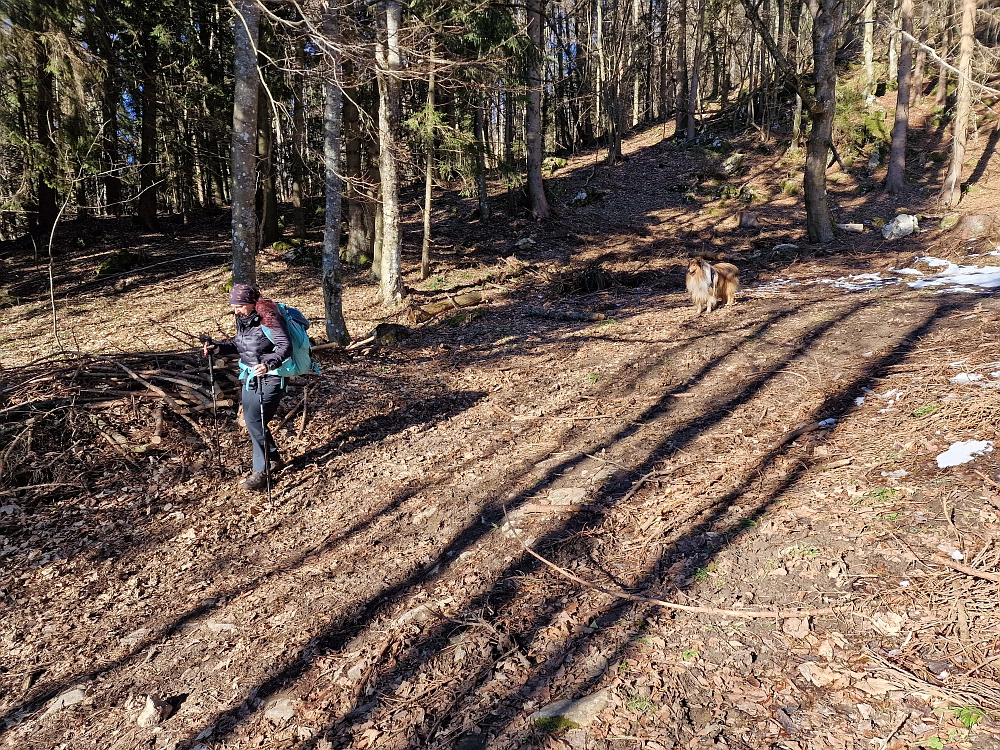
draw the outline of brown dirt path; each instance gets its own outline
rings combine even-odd
[[[900,283],[860,292],[808,281],[899,267],[929,250],[964,258],[969,244],[934,231],[885,246],[875,234],[840,239],[836,254],[770,250],[781,241],[799,243],[799,198],[779,193],[759,208],[763,229],[735,229],[735,205],[699,192],[718,164],[660,143],[658,130],[632,139],[629,161],[590,180],[608,195],[545,226],[505,219],[502,232],[462,222],[464,203],[443,204],[439,261],[422,297],[475,285],[490,299],[475,315],[457,314],[423,327],[402,345],[350,359],[326,357],[324,376],[309,383],[309,420],[302,434],[294,419],[280,441],[295,465],[280,476],[274,508],[198,463],[178,424],[170,448],[139,474],[109,460],[82,491],[3,490],[0,742],[17,748],[747,747],[820,748],[991,747],[1000,700],[995,664],[998,583],[964,575],[933,560],[956,551],[970,567],[996,571],[999,500],[995,453],[956,469],[939,470],[933,458],[958,439],[996,440],[997,389],[949,382],[959,372],[982,373],[991,384],[1000,311],[993,296],[915,291]],[[217,290],[224,268],[182,272],[146,286],[138,272],[118,291],[105,287],[60,304],[65,337],[87,350],[176,348],[186,333],[226,328]],[[746,291],[733,308],[697,318],[683,294],[681,262],[691,247],[726,252],[744,271]],[[525,554],[517,537],[580,578],[681,604],[752,610],[835,607],[834,616],[782,621],[681,613],[615,599],[569,582]],[[542,705],[607,689],[608,702],[589,727],[549,732],[528,719]],[[267,292],[318,316],[314,272],[270,258],[262,266]],[[49,347],[43,297],[9,310],[8,330],[25,360]],[[571,260],[576,268],[599,261],[616,275],[614,287],[589,294],[561,293],[553,260]],[[345,305],[356,335],[376,322],[374,289],[357,277]],[[526,315],[526,304],[604,311],[601,323],[564,322]],[[171,700],[175,713],[155,728],[140,728],[135,721],[149,692]],[[588,176],[591,161],[580,159],[552,182],[571,197]],[[247,450],[228,412],[223,443],[234,463]],[[764,185],[776,156],[757,153],[748,173]],[[789,430],[829,418],[836,424],[787,440]],[[54,702],[78,687],[82,701],[56,711]],[[883,216],[890,204],[876,195],[862,209]],[[800,286],[767,286],[780,278]]]

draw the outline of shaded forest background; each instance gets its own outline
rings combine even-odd
[[[187,224],[193,213],[232,210],[234,280],[255,281],[255,256],[266,247],[317,257],[323,268],[328,338],[347,342],[340,309],[340,262],[372,268],[384,303],[394,307],[406,294],[400,272],[400,188],[424,183],[422,277],[427,278],[433,233],[430,218],[436,185],[458,181],[463,193],[479,199],[475,220],[489,221],[492,201],[546,220],[553,211],[542,180],[580,150],[602,147],[603,162],[620,161],[622,136],[635,128],[673,121],[678,141],[726,150],[718,129],[754,132],[805,158],[781,178],[788,192],[805,191],[807,233],[812,242],[829,242],[834,234],[824,186],[827,166],[888,163],[887,191],[903,189],[909,104],[927,103],[938,127],[952,129],[951,150],[916,157],[951,163],[939,199],[952,206],[960,199],[965,142],[995,121],[992,102],[1000,21],[991,5],[951,0],[876,2],[713,0],[532,0],[522,7],[489,2],[342,3],[79,2],[8,2],[2,18],[0,86],[0,238],[20,241],[37,257],[46,254],[58,221],[113,217],[156,233],[169,216]],[[322,252],[303,248],[310,223],[326,226]],[[897,87],[904,93],[891,113],[875,97]],[[140,261],[126,250],[116,258],[116,271]],[[555,202],[587,202],[587,190]]]

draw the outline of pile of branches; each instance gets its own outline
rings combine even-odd
[[[88,474],[108,471],[121,464],[139,468],[142,454],[163,450],[165,435],[170,434],[171,450],[194,452],[217,459],[217,440],[213,439],[213,393],[206,359],[188,351],[103,355],[61,353],[0,374],[0,490],[48,489],[62,485],[88,486]],[[222,398],[218,380],[239,383],[235,374],[223,369],[225,361],[215,360],[215,409],[234,406],[232,400]]]

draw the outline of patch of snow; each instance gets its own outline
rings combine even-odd
[[[854,403],[855,405],[860,407],[861,406],[865,403],[865,397],[863,396],[859,396],[854,399]]]
[[[833,427],[836,423],[836,418],[828,418],[819,422],[818,425],[821,428]]]
[[[980,289],[969,287],[950,287],[938,290],[934,294],[938,295],[942,294],[959,293],[979,294],[982,290]]]
[[[983,379],[984,375],[973,373],[966,373],[962,372],[948,379],[951,384],[969,384]]]
[[[959,465],[973,461],[977,456],[993,451],[993,442],[972,440],[953,443],[947,450],[936,457],[939,468],[946,468]]]
[[[937,287],[947,287],[948,292],[965,291],[976,291],[975,287],[986,289],[1000,287],[1000,267],[994,266],[961,266],[942,259],[926,256],[918,259],[932,268],[943,268],[933,277],[906,282],[911,288],[918,289]]]
[[[902,269],[894,269],[894,273],[905,275],[909,275],[924,276],[923,272],[916,269],[910,268],[904,268]]]
[[[965,364],[969,360],[966,358],[949,364],[949,367],[955,368],[959,368]]]
[[[908,476],[909,472],[903,469],[900,469],[889,472],[881,471],[881,477],[896,478],[902,478]]]
[[[994,378],[995,379],[1000,379],[1000,371],[995,371],[990,373],[990,377]]]

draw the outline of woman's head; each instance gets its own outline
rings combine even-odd
[[[260,293],[258,289],[251,285],[247,284],[234,284],[228,296],[228,301],[237,315],[245,316],[250,314],[255,308],[257,302],[260,298]]]

